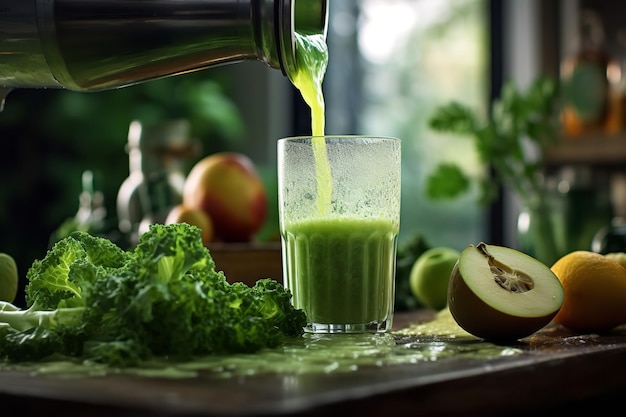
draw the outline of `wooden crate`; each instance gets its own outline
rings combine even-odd
[[[215,243],[207,246],[216,264],[216,269],[223,271],[226,277],[229,282],[243,282],[250,286],[254,285],[257,280],[263,278],[272,278],[282,283],[282,263],[280,242],[254,242],[250,243]]]

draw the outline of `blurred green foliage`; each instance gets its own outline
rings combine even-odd
[[[245,137],[244,126],[238,109],[229,96],[230,80],[227,72],[205,71],[147,82],[119,89],[96,92],[79,92],[49,89],[16,89],[8,94],[4,110],[0,115],[0,137],[3,147],[0,157],[0,171],[2,182],[0,189],[0,251],[12,254],[16,259],[21,279],[34,259],[43,258],[48,248],[50,234],[78,210],[82,173],[90,169],[94,174],[94,188],[104,194],[108,225],[116,225],[115,200],[119,186],[128,174],[128,155],[125,150],[129,125],[134,120],[149,123],[171,119],[185,118],[190,121],[192,138],[199,142],[204,154],[235,146]]]
[[[394,311],[409,311],[423,306],[413,293],[410,287],[410,274],[414,264],[422,253],[431,248],[431,246],[423,234],[419,232],[414,232],[407,240],[398,245],[396,260],[396,270],[395,283],[396,287],[394,307]]]
[[[484,168],[493,166],[495,177],[488,175],[486,168],[481,177],[469,177],[459,166],[449,162],[442,162],[428,177],[427,197],[435,199],[455,198],[469,190],[472,182],[476,182],[480,188],[479,200],[485,204],[491,203],[498,195],[498,184],[510,187],[525,201],[538,198],[546,192],[544,183],[540,181],[544,168],[542,154],[535,155],[527,150],[529,144],[533,144],[542,150],[555,142],[558,123],[557,112],[557,81],[549,77],[538,77],[525,91],[521,91],[513,81],[505,82],[500,96],[494,101],[490,114],[484,119],[473,109],[456,101],[438,107],[429,122],[429,126],[435,131],[455,134],[472,140]]]

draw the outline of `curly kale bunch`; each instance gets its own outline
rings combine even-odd
[[[154,357],[167,357],[171,359],[187,359],[197,355],[254,352],[264,348],[278,346],[286,336],[302,335],[306,319],[304,312],[292,306],[290,292],[279,283],[269,278],[260,279],[253,287],[240,283],[230,284],[222,272],[215,269],[215,264],[208,250],[202,243],[200,228],[183,224],[152,225],[132,251],[124,251],[107,239],[92,236],[85,232],[75,232],[56,243],[42,260],[36,260],[27,273],[26,299],[28,308],[22,310],[9,303],[0,303],[0,357],[13,361],[33,361],[59,355],[105,363],[115,366],[129,366]]]

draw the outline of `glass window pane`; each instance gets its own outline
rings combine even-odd
[[[486,111],[488,102],[487,85],[488,62],[487,57],[487,7],[484,0],[362,0],[331,3],[329,29],[329,64],[324,86],[327,99],[327,132],[332,133],[353,131],[363,134],[399,136],[403,141],[403,194],[400,242],[420,232],[431,245],[448,245],[461,248],[484,239],[486,233],[485,208],[476,202],[477,189],[455,200],[431,201],[424,195],[425,178],[440,162],[453,161],[475,176],[482,174],[472,139],[464,137],[453,137],[436,133],[429,128],[428,121],[436,107],[456,100],[481,112]]]

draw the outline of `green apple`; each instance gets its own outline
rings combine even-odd
[[[439,310],[443,308],[447,305],[447,300],[448,284],[451,273],[461,253],[458,250],[448,247],[441,247],[431,248],[422,253],[416,260],[411,270],[409,279],[412,293],[423,306]]]
[[[16,263],[13,257],[5,253],[0,253],[0,301],[13,302],[17,294],[18,284],[18,275]]]

